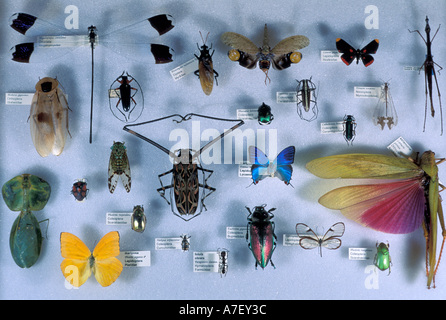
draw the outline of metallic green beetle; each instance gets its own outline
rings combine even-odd
[[[9,209],[13,211],[20,211],[19,215],[14,222],[10,234],[10,248],[12,256],[17,265],[22,268],[30,268],[38,259],[40,254],[42,242],[42,235],[39,223],[32,212],[42,210],[48,201],[51,193],[50,185],[44,180],[34,175],[27,174],[23,174],[13,178],[4,184],[2,188],[2,196]]]
[[[376,244],[377,252],[374,259],[374,263],[376,267],[382,271],[387,270],[388,268],[389,272],[388,275],[390,275],[392,262],[391,259],[389,252],[389,243],[386,244],[382,242],[378,244],[378,241]]]
[[[131,222],[132,230],[142,233],[145,230],[146,226],[146,217],[144,213],[144,209],[142,205],[138,205],[133,207],[133,213],[131,217]]]

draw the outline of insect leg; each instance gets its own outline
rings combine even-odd
[[[441,204],[441,200],[439,197],[438,202],[438,216],[442,230],[442,233],[443,239],[442,243],[438,260],[435,268],[434,275],[434,280],[433,278],[434,284],[434,288],[435,286],[435,276],[437,272],[441,259],[444,246],[446,239],[446,230],[445,225],[443,212]],[[444,185],[443,188],[442,190],[444,190]]]
[[[218,87],[218,83],[217,78],[219,75],[217,71],[213,70],[215,77],[214,75],[215,82],[216,80],[216,84]]]
[[[426,70],[425,73],[425,115],[424,119],[423,132],[425,131],[426,120],[427,114],[427,108],[428,92],[427,86],[428,80],[428,76]]]
[[[175,169],[172,169],[168,171],[159,175],[158,176],[159,182],[160,180],[161,187],[157,189],[157,190],[162,197],[166,200],[169,205],[171,205],[170,204],[169,200],[165,197],[165,190],[170,188],[174,187],[172,184],[167,186],[164,186],[162,182],[161,177],[162,177],[169,174],[173,173],[173,170]]]
[[[436,75],[434,66],[433,68],[432,66],[433,72],[433,73],[436,85],[438,95],[439,99],[440,116],[441,126],[441,136],[443,133],[443,120],[442,109],[441,100],[441,96],[440,92]]]
[[[427,46],[427,43],[423,36],[419,31],[420,30],[412,30],[412,31],[409,29],[407,30],[411,33],[417,32],[423,40]]]

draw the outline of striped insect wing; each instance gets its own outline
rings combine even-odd
[[[273,225],[271,221],[263,221],[251,223],[249,230],[250,234],[250,247],[254,257],[255,257],[257,263],[262,269],[266,267],[271,258],[272,255],[275,248],[274,235],[274,229]]]

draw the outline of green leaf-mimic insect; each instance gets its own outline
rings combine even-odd
[[[124,186],[127,192],[130,192],[131,186],[131,178],[129,161],[127,156],[126,149],[123,142],[114,142],[111,148],[111,153],[109,162],[108,173],[109,173],[108,184],[110,193],[113,193],[116,187],[119,177],[121,177]]]
[[[388,269],[389,271],[388,275],[390,275],[392,262],[391,259],[389,252],[389,247],[390,247],[389,243],[386,244],[382,242],[378,244],[378,241],[376,244],[377,252],[374,259],[374,264],[379,270],[384,271]]]
[[[39,223],[32,212],[42,210],[48,201],[51,193],[50,185],[44,180],[34,175],[28,174],[23,174],[13,178],[5,183],[2,188],[2,195],[5,202],[11,211],[20,211],[19,215],[14,222],[10,234],[10,248],[12,256],[17,265],[22,268],[30,268],[38,259],[40,254],[42,243],[42,235]]]

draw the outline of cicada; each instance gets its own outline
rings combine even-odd
[[[382,182],[360,185],[342,187],[331,191],[319,198],[319,203],[330,209],[340,210],[343,215],[367,227],[383,232],[398,234],[412,233],[422,225],[426,242],[426,262],[427,286],[435,285],[435,275],[437,271],[446,237],[446,231],[439,192],[445,188],[438,180],[438,169],[437,165],[445,161],[446,159],[436,159],[433,151],[426,151],[420,159],[400,158],[382,155],[366,154],[349,154],[329,156],[310,161],[306,166],[309,171],[322,178],[349,178],[378,179]],[[438,261],[436,260],[437,244],[437,218],[441,225],[443,240]],[[386,179],[390,182],[381,181]]]
[[[108,173],[109,174],[108,183],[110,193],[113,193],[116,187],[119,177],[120,177],[127,192],[130,192],[131,186],[131,177],[129,161],[127,156],[126,149],[123,142],[114,142],[111,148],[111,153],[109,162]]]
[[[61,154],[64,148],[65,144],[66,135],[68,131],[68,113],[69,109],[67,100],[65,94],[59,86],[59,82],[55,79],[49,77],[45,77],[36,84],[36,92],[33,97],[30,112],[30,124],[32,141],[38,153],[43,157],[45,157],[52,153],[57,156]]]
[[[268,72],[272,63],[273,68],[277,70],[282,70],[290,67],[292,63],[299,63],[303,55],[297,51],[308,46],[310,42],[306,36],[301,35],[297,35],[286,38],[278,43],[275,47],[271,48],[269,44],[269,39],[268,35],[267,24],[265,24],[264,30],[263,45],[259,48],[256,44],[246,37],[237,33],[231,32],[224,33],[221,37],[222,42],[231,47],[234,48],[228,52],[229,58],[233,61],[238,61],[240,65],[251,70],[256,67],[257,62],[259,62],[259,68],[266,74],[265,83],[267,79],[271,81],[268,76]]]

